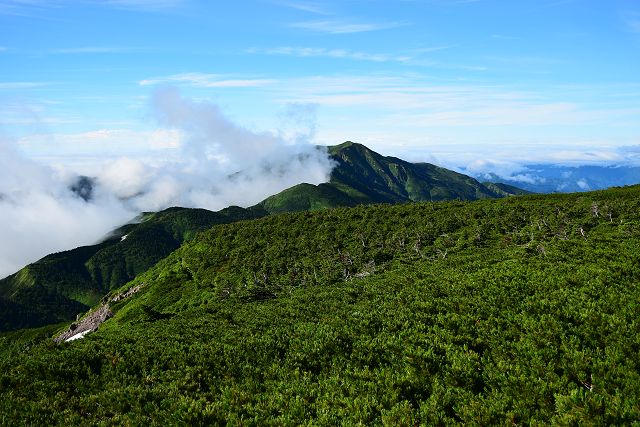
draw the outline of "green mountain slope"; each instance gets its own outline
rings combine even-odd
[[[360,204],[385,203],[396,203],[412,201],[469,200],[504,197],[524,193],[515,187],[496,184],[483,184],[468,176],[427,163],[410,163],[394,157],[385,157],[360,144],[348,142],[329,148],[329,152],[336,165],[331,174],[329,183],[316,186],[305,184],[284,191],[267,199],[259,205],[270,213],[288,212],[333,207],[345,207]]]
[[[467,176],[429,164],[412,164],[393,157],[384,157],[359,144],[349,142],[329,148],[329,152],[336,164],[329,183],[317,185],[300,184],[271,197],[249,209],[233,207],[215,213],[201,209],[171,208],[155,214],[147,214],[141,223],[126,225],[115,231],[110,238],[99,244],[50,255],[24,268],[17,273],[0,281],[0,324],[0,331],[39,326],[71,319],[97,302],[109,291],[125,283],[152,266],[198,232],[216,224],[260,217],[268,214],[354,206],[360,204],[452,199],[470,200],[505,196],[520,193],[515,187],[493,184],[484,185]]]
[[[143,285],[138,293],[111,306],[115,316],[83,339],[55,346],[49,341],[36,344],[34,336],[0,336],[0,371],[0,411],[6,423],[55,424],[95,424],[109,419],[112,424],[353,425],[442,425],[455,424],[616,425],[633,424],[640,420],[640,337],[637,320],[640,315],[640,186],[590,193],[520,197],[497,200],[365,206],[277,215],[255,220],[215,226],[192,239],[125,287]]]
[[[484,182],[483,185],[489,189],[494,193],[506,197],[514,195],[525,195],[534,194],[534,193],[514,186],[502,183]]]
[[[109,290],[119,287],[150,267],[179,247],[182,242],[191,238],[198,232],[217,224],[260,217],[266,214],[262,210],[231,207],[217,213],[202,209],[170,208],[160,212],[145,214],[140,223],[126,225],[118,229],[102,243],[49,255],[0,281],[0,315],[0,331],[39,326],[73,319],[77,315],[97,303]]]
[[[323,209],[327,208],[353,206],[359,204],[359,201],[351,197],[337,188],[333,185],[329,183],[314,185],[306,183],[302,183],[281,192],[264,200],[257,206],[272,214],[288,212],[293,212]]]

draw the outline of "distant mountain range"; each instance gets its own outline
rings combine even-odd
[[[506,183],[535,193],[573,192],[577,192],[604,189],[616,186],[634,185],[640,183],[640,167],[628,166],[596,166],[592,165],[576,166],[563,166],[535,164],[526,166],[524,170],[514,179],[505,178],[494,173],[479,174],[473,175],[478,179],[494,182]]]
[[[469,200],[497,198],[528,193],[514,186],[497,183],[481,183],[471,177],[427,163],[410,163],[394,157],[385,157],[360,144],[346,142],[329,148],[329,153],[336,165],[328,183],[317,185],[302,183],[270,197],[250,208],[231,207],[215,212],[202,209],[170,208],[160,212],[143,214],[136,222],[122,226],[100,243],[49,255],[0,281],[0,331],[37,326],[71,320],[98,302],[108,292],[119,287],[154,265],[196,234],[215,225],[262,217],[271,214],[378,203],[401,203],[414,201]],[[92,197],[93,185],[91,179],[83,178],[71,188],[87,201]]]

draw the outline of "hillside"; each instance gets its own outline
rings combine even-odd
[[[331,174],[329,183],[317,185],[302,184],[268,198],[258,205],[271,213],[277,213],[320,209],[330,207],[346,207],[361,204],[384,203],[399,203],[413,201],[472,200],[505,197],[511,195],[527,193],[515,187],[491,183],[483,184],[468,176],[427,163],[412,163],[393,157],[385,157],[360,144],[348,141],[340,145],[329,147],[329,154],[336,165]]]
[[[359,144],[348,142],[328,149],[336,165],[329,183],[317,185],[300,184],[271,197],[248,209],[233,207],[216,212],[199,209],[171,208],[155,214],[147,214],[141,223],[124,225],[105,241],[98,244],[50,255],[25,267],[15,274],[0,281],[0,325],[0,331],[40,326],[72,319],[95,304],[108,292],[131,280],[179,247],[181,243],[213,225],[260,217],[269,214],[320,209],[361,204],[451,199],[471,200],[481,198],[500,197],[522,193],[517,188],[496,184],[483,185],[469,177],[428,164],[413,164],[391,157],[384,157]],[[84,177],[72,187],[82,197],[91,198],[92,182]]]
[[[640,382],[638,318],[640,314],[640,186],[579,194],[534,196],[476,201],[363,206],[270,216],[256,220],[216,226],[197,236],[121,289],[141,285],[139,293],[111,305],[115,316],[82,340],[57,345],[41,338],[48,330],[0,336],[0,410],[6,423],[51,424],[124,424],[357,425],[529,424],[592,425],[631,424],[640,421]]]
[[[216,213],[202,209],[170,208],[160,212],[144,214],[141,222],[123,225],[101,243],[49,255],[0,281],[0,317],[0,331],[31,327],[71,320],[98,302],[107,292],[131,280],[179,247],[182,242],[191,238],[198,232],[218,224],[259,217],[265,214],[261,211],[231,207]]]

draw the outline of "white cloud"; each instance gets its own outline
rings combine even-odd
[[[243,78],[229,78],[221,75],[202,73],[181,73],[181,74],[145,79],[138,82],[142,86],[166,84],[186,84],[194,87],[209,88],[231,88],[254,87],[267,85],[273,83],[273,80],[267,79]]]
[[[367,23],[350,22],[339,20],[319,20],[315,21],[310,21],[298,22],[290,24],[290,27],[330,34],[346,34],[355,33],[376,31],[395,28],[408,25],[407,23],[399,22]]]
[[[261,53],[269,55],[280,55],[302,57],[325,57],[343,59],[357,60],[377,62],[406,62],[413,58],[406,55],[375,54],[358,51],[354,51],[347,49],[334,49],[322,48],[300,47],[278,47],[269,49],[251,49],[246,52],[251,53]]]
[[[174,205],[193,207],[202,207],[215,210],[231,205],[250,206],[269,196],[301,182],[318,183],[327,181],[331,166],[327,154],[308,144],[313,132],[313,124],[308,122],[309,132],[287,140],[273,133],[256,133],[230,121],[214,104],[183,98],[175,88],[156,91],[153,102],[161,129],[177,130],[182,135],[179,154],[164,162],[155,165],[133,159],[119,159],[107,165],[99,175],[100,182],[112,192],[122,197],[129,197],[127,203],[141,210],[155,210]],[[304,117],[315,112],[306,106],[290,106],[301,114],[289,113],[299,123],[305,123]]]

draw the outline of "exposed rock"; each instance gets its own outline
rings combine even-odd
[[[109,302],[118,302],[128,298],[139,291],[144,284],[140,284],[131,288],[124,292],[117,294],[107,302],[103,302],[100,306],[83,318],[71,324],[69,328],[66,331],[54,338],[55,343],[71,341],[82,338],[88,333],[96,331],[103,322],[113,316],[113,313],[110,309]]]
[[[142,288],[143,284],[141,284],[133,287],[124,292],[118,294],[111,298],[110,302],[118,302],[125,299],[129,298],[132,295],[136,293]]]
[[[57,343],[70,340],[77,335],[95,331],[104,321],[113,316],[113,314],[108,305],[102,305],[78,322],[71,325],[69,329],[62,334],[53,339]]]

